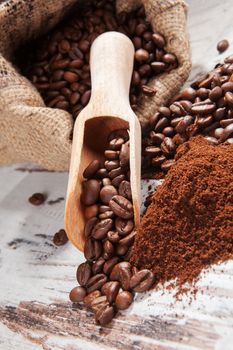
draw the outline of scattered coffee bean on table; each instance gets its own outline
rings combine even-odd
[[[56,232],[53,238],[53,242],[56,246],[60,246],[64,245],[68,242],[68,238],[66,233],[64,229],[61,229],[57,232]]]
[[[43,204],[45,202],[46,198],[46,196],[42,193],[35,193],[30,197],[29,197],[28,201],[33,205],[37,206]]]
[[[226,51],[229,46],[229,44],[228,40],[224,39],[220,41],[219,41],[217,45],[217,51],[218,49],[219,53],[224,53],[222,52]]]
[[[155,176],[167,173],[175,163],[175,157],[177,148],[192,137],[201,134],[212,144],[217,145],[224,142],[232,143],[233,133],[233,56],[226,57],[223,64],[219,64],[210,72],[202,76],[189,87],[177,94],[167,107],[161,106],[156,114],[152,116],[149,121],[148,128],[144,133],[142,152],[142,165],[144,177],[151,173]]]
[[[91,89],[91,83],[89,62],[90,46],[97,36],[107,31],[117,31],[125,34],[132,40],[135,50],[134,68],[130,90],[130,105],[135,108],[139,95],[144,94],[151,97],[157,92],[154,88],[148,86],[148,82],[157,75],[164,72],[169,72],[178,66],[177,57],[165,51],[166,40],[161,34],[153,31],[151,25],[145,18],[144,7],[130,13],[123,13],[117,14],[115,8],[116,2],[112,0],[99,1],[85,2],[85,5],[74,10],[72,16],[58,26],[49,34],[32,43],[27,47],[23,47],[16,57],[23,57],[18,63],[24,75],[29,78],[41,94],[47,106],[66,110],[72,113],[74,120],[90,99]]]
[[[110,322],[118,310],[126,310],[133,301],[135,292],[143,292],[151,288],[155,280],[154,274],[146,269],[140,271],[134,268],[129,261],[136,233],[134,225],[134,215],[130,182],[129,150],[130,146],[129,134],[126,128],[112,131],[108,137],[108,147],[104,153],[105,158],[103,162],[94,159],[83,172],[83,178],[81,199],[84,209],[84,213],[86,220],[84,231],[85,240],[84,253],[86,261],[78,267],[76,275],[79,285],[72,289],[69,296],[72,302],[81,302],[95,313],[95,319],[98,324],[104,325]]]

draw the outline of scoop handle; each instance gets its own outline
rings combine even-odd
[[[113,115],[117,112],[119,113],[126,108],[129,108],[129,90],[133,68],[134,54],[134,46],[130,39],[124,34],[116,32],[108,32],[99,36],[92,44],[90,55],[90,65],[92,89],[90,103],[98,109],[96,113],[100,115],[103,106],[105,113],[109,108],[109,113]]]

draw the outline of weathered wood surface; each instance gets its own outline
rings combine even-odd
[[[128,311],[120,314],[107,328],[95,325],[92,315],[81,307],[75,309],[68,301],[68,292],[75,284],[75,275],[76,267],[84,258],[70,243],[63,247],[56,248],[51,241],[53,234],[63,226],[64,200],[68,175],[64,173],[53,173],[25,170],[17,170],[17,166],[0,168],[0,346],[0,350],[38,350],[42,348],[46,350],[113,349],[155,349],[162,350],[233,349],[233,260],[217,266],[203,274],[198,284],[199,290],[195,298],[189,293],[180,301],[176,301],[174,297],[175,291],[165,291],[160,285],[156,290],[136,297],[136,301]],[[225,37],[233,44],[233,35],[232,20],[233,14],[232,1],[202,0],[190,0],[189,23],[193,61],[193,69],[190,80],[209,69],[223,57],[232,52],[230,48],[223,56],[216,53],[216,42]],[[48,194],[47,202],[42,207],[34,207],[26,201],[33,192],[42,191]],[[144,191],[149,186],[144,181]]]

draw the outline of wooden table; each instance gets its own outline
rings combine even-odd
[[[72,308],[68,298],[68,292],[76,284],[75,275],[77,265],[83,260],[83,256],[69,243],[63,247],[55,247],[51,240],[55,231],[63,227],[64,198],[67,184],[67,173],[56,173],[42,172],[30,167],[23,168],[18,165],[0,168],[0,321],[0,350],[34,350],[42,348],[46,350],[111,349],[156,349],[160,350],[169,349],[191,350],[202,349],[233,349],[233,261],[216,266],[203,274],[198,284],[199,290],[195,298],[189,293],[180,301],[176,301],[174,297],[175,291],[165,291],[160,285],[155,291],[136,296],[136,301],[127,312],[123,312],[107,327],[100,327],[95,324],[91,313],[82,308]],[[233,45],[233,28],[232,24],[233,12],[232,1],[204,0],[190,0],[188,21],[193,58],[193,68],[190,81],[202,72],[207,71],[226,56],[233,52],[230,48],[224,55],[217,55],[216,44],[220,39],[227,38]],[[26,201],[33,192],[45,192],[49,195],[46,204],[35,208]],[[144,183],[144,190],[149,185]]]

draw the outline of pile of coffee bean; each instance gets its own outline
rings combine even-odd
[[[123,310],[129,307],[133,300],[135,292],[143,292],[151,288],[155,281],[155,275],[149,270],[138,270],[128,262],[136,233],[134,225],[134,216],[130,180],[129,153],[129,134],[127,129],[120,129],[112,132],[108,137],[108,149],[104,151],[105,160],[103,165],[99,160],[93,160],[85,170],[83,174],[84,179],[81,200],[85,208],[84,213],[86,220],[84,232],[85,237],[84,254],[86,261],[77,268],[77,280],[79,285],[72,289],[70,293],[70,300],[75,303],[81,302],[95,313],[96,322],[102,325],[109,323],[117,312],[117,310]]]
[[[233,144],[233,55],[224,59],[224,64],[218,64],[213,70],[201,77],[187,88],[175,96],[168,107],[160,107],[157,113],[150,118],[148,129],[146,136],[143,140],[143,170],[153,168],[153,171],[160,171],[167,172],[175,162],[174,157],[178,146],[197,134],[203,134],[207,140],[213,144],[218,144],[226,141]]]
[[[132,41],[136,50],[135,55],[134,68],[130,91],[130,99],[133,109],[136,105],[138,96],[142,93],[151,96],[155,94],[155,90],[147,85],[148,81],[153,77],[163,72],[168,72],[177,66],[177,60],[174,55],[166,52],[164,48],[166,44],[165,38],[159,33],[153,31],[150,24],[146,21],[143,7],[129,14],[125,13],[117,14],[115,10],[115,1],[111,0],[84,2],[83,7],[73,12],[73,16],[67,20],[51,32],[48,36],[44,37],[27,47],[22,49],[22,53],[16,56],[22,56],[22,63],[18,62],[23,74],[29,78],[41,94],[45,102],[48,107],[60,108],[71,112],[75,120],[78,114],[89,101],[91,92],[91,85],[89,61],[90,47],[95,38],[102,33],[109,31],[117,31],[126,34]],[[26,51],[28,57],[24,56]]]

